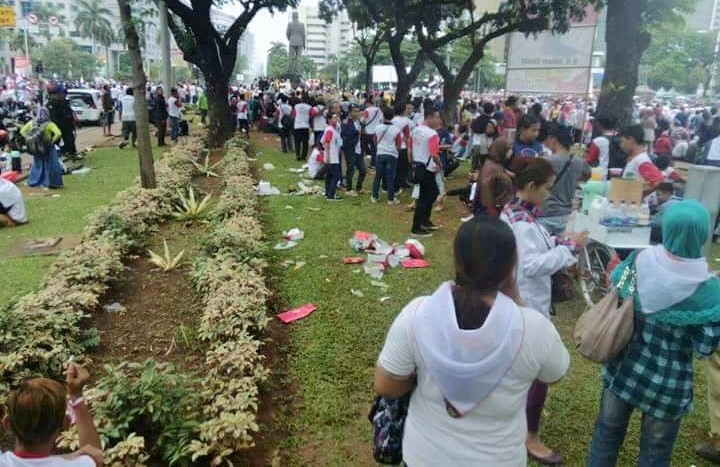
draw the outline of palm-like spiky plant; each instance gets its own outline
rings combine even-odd
[[[178,192],[179,197],[176,212],[173,214],[176,219],[181,220],[191,220],[198,219],[204,216],[210,200],[212,196],[212,193],[208,194],[201,200],[195,197],[194,191],[191,185],[186,196],[183,192]]]
[[[98,36],[102,34],[103,30],[113,30],[111,20],[113,13],[98,0],[77,0],[78,6],[78,11],[74,21],[75,26],[80,34],[84,37],[89,37],[92,42],[92,54],[96,55],[96,43]]]
[[[175,256],[171,255],[166,239],[163,240],[164,248],[163,255],[159,255],[151,250],[147,250],[150,257],[150,261],[157,266],[164,272],[168,272],[176,268],[179,264],[186,250],[183,250]]]

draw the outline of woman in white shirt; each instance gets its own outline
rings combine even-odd
[[[530,385],[536,379],[549,383],[556,382],[565,375],[569,365],[569,355],[553,325],[538,312],[520,305],[514,275],[517,258],[515,239],[510,228],[499,220],[484,215],[461,225],[454,243],[456,282],[443,283],[432,295],[413,299],[397,317],[390,330],[379,358],[375,376],[375,391],[383,397],[398,398],[412,391],[403,437],[403,460],[409,466],[471,466],[518,467],[527,465],[525,441],[526,421],[523,411]]]
[[[571,235],[565,238],[551,236],[537,220],[540,207],[548,196],[555,181],[555,174],[552,164],[543,158],[535,158],[528,161],[526,167],[518,172],[515,179],[517,189],[516,196],[503,210],[500,218],[511,227],[518,245],[518,257],[517,280],[520,296],[533,309],[537,311],[549,322],[549,314],[551,306],[551,276],[564,268],[575,264],[577,251],[587,241],[587,232]],[[526,409],[528,426],[527,445],[528,454],[536,460],[544,464],[558,464],[562,462],[561,456],[544,445],[539,438],[539,429],[541,416],[548,388],[544,381],[538,379],[530,389]]]

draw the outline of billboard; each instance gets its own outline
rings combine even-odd
[[[554,34],[550,32],[544,32],[526,37],[523,33],[514,33],[510,35],[508,50],[506,80],[506,91],[522,93],[566,94],[588,94],[592,76],[591,70],[593,48],[596,28],[597,16],[594,10],[588,12],[583,21],[573,23],[566,34]]]
[[[398,79],[396,70],[395,70],[394,66],[388,65],[376,65],[372,67],[373,81],[375,83],[397,83]]]

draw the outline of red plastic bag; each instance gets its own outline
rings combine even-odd
[[[402,262],[401,264],[403,268],[408,268],[406,269],[415,268],[426,268],[430,266],[429,262],[425,260],[421,259],[410,259]]]
[[[361,264],[365,262],[365,258],[359,257],[348,257],[343,259],[343,263],[346,264]]]
[[[285,324],[287,324],[301,319],[308,316],[318,308],[315,305],[310,303],[298,308],[283,312],[277,315],[278,319]]]

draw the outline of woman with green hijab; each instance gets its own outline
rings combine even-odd
[[[703,248],[711,233],[710,214],[698,201],[684,201],[669,209],[662,220],[663,244],[632,255],[613,272],[612,279],[617,284],[627,268],[633,268],[636,276],[635,286],[629,283],[620,291],[623,298],[633,297],[635,305],[634,334],[626,349],[617,357],[604,365],[603,372],[604,389],[589,454],[588,467],[616,466],[619,449],[623,443],[631,414],[636,408],[642,412],[639,465],[657,467],[670,466],[673,446],[678,434],[682,418],[692,407],[693,373],[693,354],[706,358],[713,354],[720,345],[720,281],[710,275],[708,263],[703,256]]]

